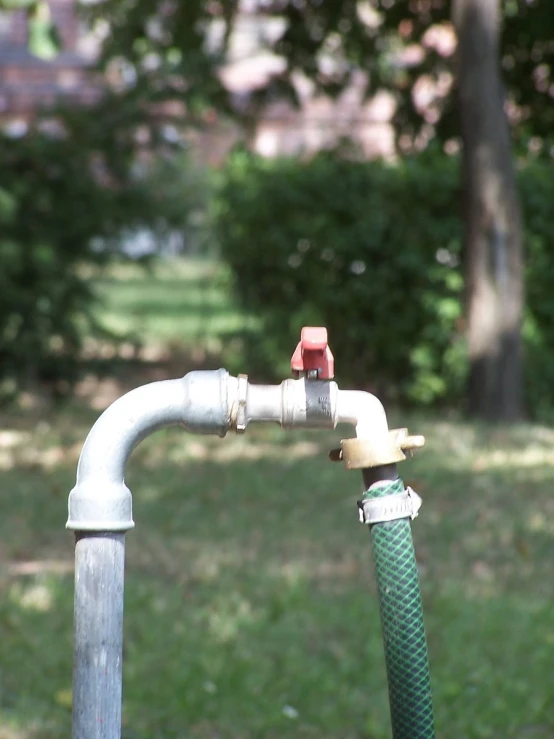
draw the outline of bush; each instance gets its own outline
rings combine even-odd
[[[287,370],[282,361],[291,351],[302,324],[327,325],[341,382],[375,389],[390,398],[426,403],[453,396],[464,376],[458,369],[459,340],[455,324],[460,315],[459,298],[461,279],[459,271],[460,225],[453,203],[458,200],[456,162],[446,159],[440,168],[428,164],[429,154],[394,167],[381,162],[360,163],[323,154],[305,163],[292,160],[264,160],[239,152],[232,157],[224,173],[216,213],[216,230],[222,254],[234,271],[238,297],[249,310],[257,312],[263,323],[262,357],[266,366]]]
[[[108,103],[94,111],[68,111],[63,120],[63,134],[58,125],[57,136],[36,129],[17,139],[0,133],[0,335],[0,393],[14,392],[30,385],[44,384],[55,394],[66,391],[77,376],[80,350],[85,333],[96,330],[90,309],[94,294],[91,281],[82,265],[103,266],[120,253],[121,235],[141,229],[158,231],[184,223],[186,209],[181,192],[178,196],[180,215],[175,206],[178,192],[166,174],[177,175],[171,166],[156,165],[157,187],[151,187],[150,164],[138,168],[132,127],[119,106]]]
[[[534,417],[543,420],[554,421],[554,292],[553,288],[554,268],[553,250],[554,246],[554,221],[552,217],[552,203],[554,199],[554,174],[551,162],[538,160],[531,163],[520,172],[519,185],[525,226],[527,311],[523,334],[525,345],[525,366],[526,394],[528,405]]]
[[[264,160],[239,151],[231,157],[222,177],[215,213],[215,228],[222,253],[234,272],[238,298],[247,309],[259,316],[262,327],[258,344],[251,343],[251,359],[264,374],[287,371],[285,361],[303,324],[327,325],[336,359],[340,382],[373,389],[391,400],[420,405],[455,402],[461,400],[467,369],[461,323],[462,276],[460,262],[462,227],[460,218],[459,161],[431,150],[396,164],[350,161],[326,153],[304,163],[297,160]],[[529,314],[525,326],[529,358],[529,399],[535,411],[539,400],[537,390],[554,381],[554,358],[543,373],[546,346],[554,345],[554,299],[549,283],[549,250],[554,236],[549,204],[554,194],[549,166],[537,163],[521,172],[521,190],[527,226],[526,236],[530,254],[528,273]]]

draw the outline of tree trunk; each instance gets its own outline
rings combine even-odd
[[[458,85],[463,151],[463,181],[465,216],[464,251],[467,331],[470,366],[468,393],[468,412],[474,417],[496,421],[517,419],[523,416],[522,367],[520,332],[523,302],[523,268],[521,220],[512,159],[508,122],[504,110],[504,94],[499,65],[499,37],[500,15],[499,0],[453,0],[453,18],[458,38]]]

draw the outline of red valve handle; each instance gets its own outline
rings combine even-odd
[[[301,333],[301,339],[291,359],[291,367],[294,373],[313,373],[319,380],[332,379],[334,376],[334,358],[328,346],[327,329],[324,327],[303,327]]]

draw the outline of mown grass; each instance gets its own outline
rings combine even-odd
[[[98,293],[103,302],[98,315],[103,324],[111,331],[132,336],[152,350],[180,352],[201,352],[218,355],[224,350],[229,355],[229,347],[223,345],[226,339],[247,327],[255,326],[255,320],[239,311],[229,299],[231,277],[217,262],[201,259],[156,261],[148,272],[132,264],[120,265],[108,276],[98,282]]]
[[[124,739],[319,737],[325,739],[383,739],[390,736],[385,672],[368,533],[357,521],[356,500],[361,486],[357,475],[327,461],[326,452],[348,431],[301,433],[254,427],[243,437],[220,439],[192,437],[174,429],[156,434],[133,453],[127,480],[134,493],[136,529],[128,537],[125,640]],[[444,739],[468,738],[543,739],[554,734],[554,429],[531,425],[493,429],[441,418],[395,416],[390,422],[427,435],[427,448],[401,468],[405,478],[425,499],[413,528],[421,575],[431,659],[438,736]],[[97,413],[82,400],[46,418],[33,409],[5,418],[0,433],[0,463],[4,492],[0,531],[0,739],[54,739],[69,735],[71,695],[72,536],[64,530],[67,495],[72,486],[80,446]],[[177,293],[162,289],[163,272],[153,279],[122,272],[105,290],[110,302],[104,310],[120,323],[142,314],[146,345],[162,333],[169,342],[188,324],[189,337],[201,334],[202,315],[193,307],[151,318],[142,305]],[[213,288],[213,301],[222,300],[221,315],[232,315],[224,292]]]

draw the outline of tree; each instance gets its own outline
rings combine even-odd
[[[450,3],[445,0],[336,0],[325,2],[317,0],[189,0],[180,3],[169,0],[102,0],[82,6],[88,22],[108,21],[110,30],[104,41],[101,65],[105,70],[112,62],[124,60],[130,68],[134,87],[157,100],[176,99],[187,104],[187,112],[197,114],[211,106],[241,119],[256,116],[265,103],[285,96],[294,101],[296,94],[294,80],[299,74],[309,78],[319,91],[333,96],[340,93],[360,68],[368,74],[367,95],[383,87],[395,94],[397,109],[394,122],[398,134],[415,138],[423,126],[442,141],[459,134],[459,125],[452,87],[447,86],[434,102],[436,117],[431,123],[415,104],[413,92],[422,76],[434,81],[453,72],[453,56],[434,41],[429,31],[450,25]],[[554,53],[554,20],[550,0],[498,0],[503,21],[498,51],[512,113],[512,122],[517,122],[517,144],[523,146],[533,137],[549,138],[554,125],[553,87]],[[285,61],[283,69],[269,76],[267,84],[237,106],[220,80],[240,8],[245,4],[259,20],[259,44]],[[404,52],[418,46],[422,53],[403,62]],[[0,0],[5,3],[24,0]]]
[[[461,130],[463,142],[463,173],[465,220],[465,237],[464,242],[467,331],[470,366],[468,405],[471,415],[493,420],[513,420],[521,417],[523,412],[520,334],[523,302],[523,269],[521,220],[512,159],[509,130],[504,109],[505,94],[500,75],[498,54],[500,11],[498,0],[454,0],[453,16],[458,38],[458,89]]]
[[[460,46],[458,58],[459,114],[455,112],[454,85],[449,82],[434,102],[432,119],[416,105],[413,89],[420,78],[453,80],[454,63],[451,55],[429,41],[429,29],[449,23],[449,4],[444,0],[335,0],[262,0],[248,3],[273,32],[260,39],[267,49],[283,59],[285,66],[237,108],[220,77],[240,4],[235,0],[103,0],[88,7],[89,19],[107,19],[111,30],[105,43],[101,63],[106,69],[112,61],[124,59],[131,71],[133,94],[151,102],[177,100],[184,104],[187,119],[199,121],[211,107],[247,121],[255,117],[267,102],[283,96],[295,101],[298,74],[311,79],[318,91],[335,96],[347,86],[356,70],[364,70],[368,77],[367,95],[382,87],[392,91],[397,101],[396,123],[398,138],[415,143],[422,131],[443,141],[462,134],[464,149],[468,331],[471,365],[468,407],[472,414],[489,418],[516,418],[522,414],[520,341],[519,336],[523,298],[521,232],[500,70],[504,68],[513,120],[520,123],[519,149],[531,141],[548,138],[554,119],[551,98],[554,94],[551,72],[554,66],[554,16],[547,0],[456,0],[453,13]],[[421,52],[415,62],[403,62],[405,51],[416,46]],[[506,18],[500,35],[500,15]]]

